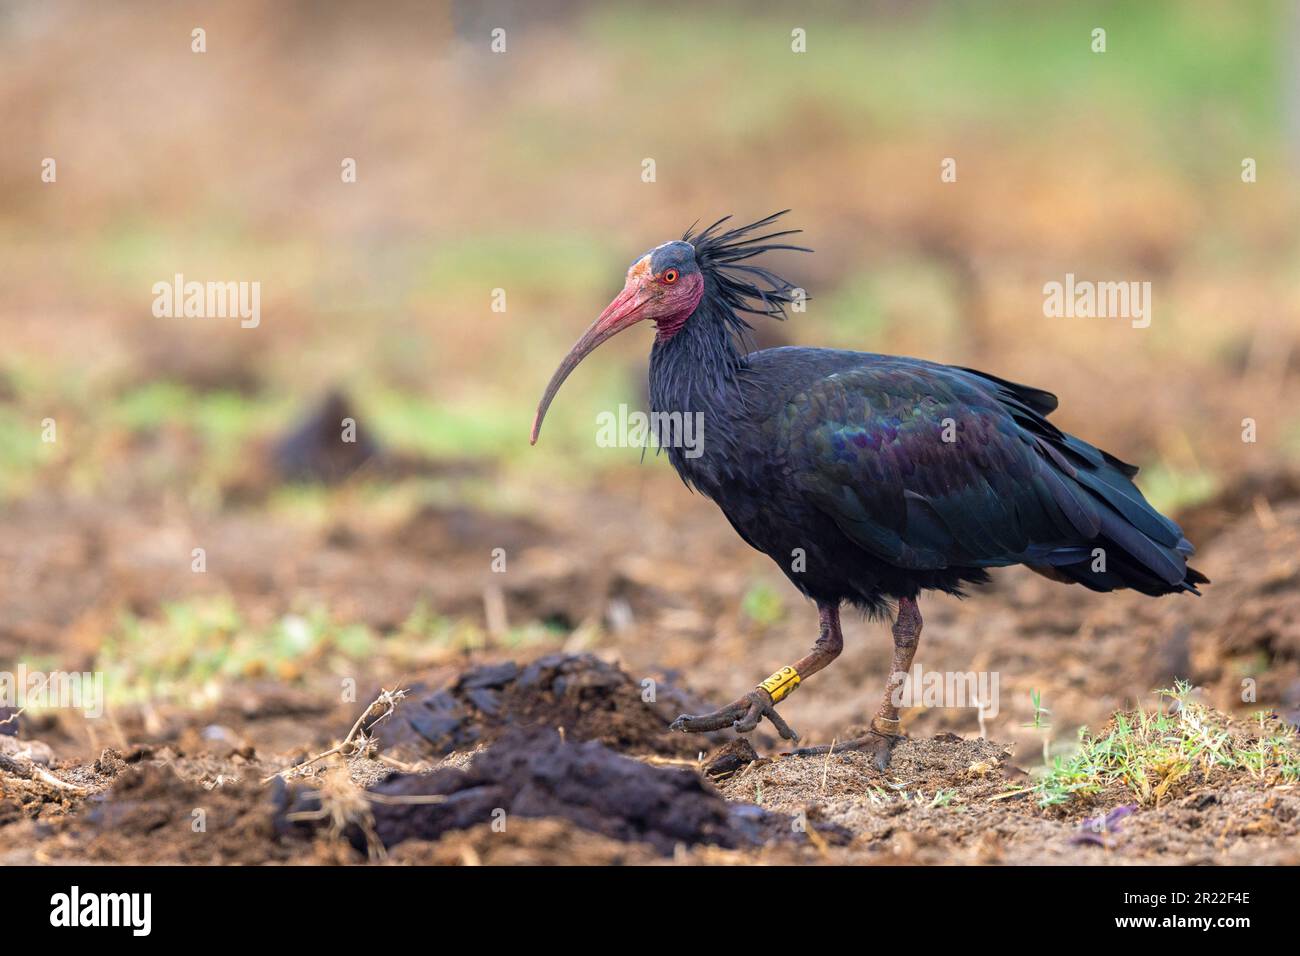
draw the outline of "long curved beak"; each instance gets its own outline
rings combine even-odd
[[[619,295],[612,301],[575,344],[555,371],[538,405],[531,431],[530,444],[536,444],[544,417],[552,401],[563,383],[583,359],[605,341],[644,318],[642,311],[652,299],[642,282],[630,280]]]

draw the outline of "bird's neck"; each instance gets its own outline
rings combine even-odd
[[[657,338],[651,352],[650,369],[650,394],[652,410],[671,412],[720,412],[725,410],[737,376],[745,366],[745,351],[732,331],[724,305],[706,295],[690,318],[669,338]]]

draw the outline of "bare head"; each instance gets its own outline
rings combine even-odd
[[[536,443],[546,411],[566,378],[583,359],[605,341],[622,331],[644,320],[654,321],[659,338],[669,338],[680,329],[695,311],[704,293],[704,277],[696,261],[695,248],[688,242],[678,240],[665,243],[639,257],[628,269],[624,288],[588,328],[556,369],[539,404],[532,427],[530,443]]]
[[[667,242],[638,257],[628,269],[624,288],[586,331],[556,369],[540,401],[531,430],[531,443],[536,443],[546,411],[566,378],[589,353],[619,332],[645,319],[655,323],[658,341],[670,340],[693,318],[706,292],[719,308],[708,311],[738,334],[749,330],[745,313],[784,319],[784,307],[794,299],[795,287],[765,268],[750,264],[746,261],[773,251],[810,251],[802,247],[772,241],[797,233],[798,229],[764,233],[785,211],[745,225],[724,229],[730,217],[724,217],[698,233],[692,227],[681,240]]]

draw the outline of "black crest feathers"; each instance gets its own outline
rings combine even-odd
[[[711,282],[711,291],[731,312],[764,315],[778,319],[786,318],[785,307],[793,301],[796,286],[767,269],[745,262],[766,252],[783,251],[812,252],[808,248],[775,241],[802,231],[795,229],[759,234],[787,213],[788,208],[752,223],[723,231],[719,231],[732,217],[724,217],[697,234],[690,228],[682,238],[694,247],[696,260],[701,270]],[[740,319],[739,325],[749,326]]]

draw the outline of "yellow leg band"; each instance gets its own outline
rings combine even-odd
[[[757,686],[768,692],[774,704],[783,700],[798,687],[801,679],[793,666],[787,666],[780,669],[764,680]]]

